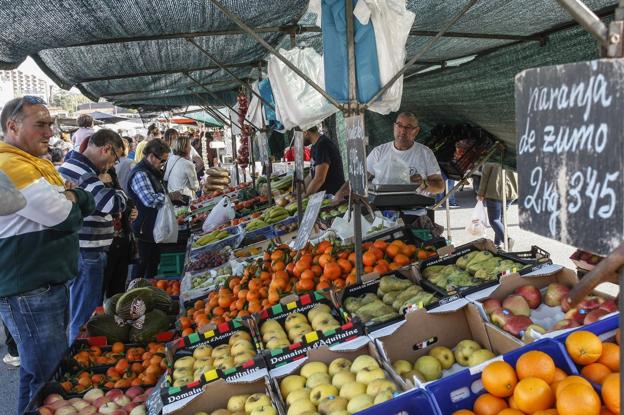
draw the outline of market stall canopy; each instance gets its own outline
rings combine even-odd
[[[217,120],[205,111],[199,111],[197,112],[187,113],[183,116],[202,123],[207,126],[219,127],[223,127],[223,123]]]
[[[233,105],[240,84],[189,40],[192,40],[240,78],[257,79],[257,64],[268,57],[267,51],[230,21],[210,0],[63,0],[0,0],[0,17],[5,24],[0,28],[0,68],[9,69],[17,67],[28,55],[32,56],[49,76],[63,88],[77,87],[91,99],[105,98],[117,105],[151,110],[196,105],[223,105],[221,100]],[[578,42],[569,41],[560,31],[574,26],[570,17],[555,0],[483,0],[474,2],[444,36],[422,55],[417,63],[406,72],[402,109],[415,111],[426,123],[442,119],[470,122],[484,126],[508,143],[514,143],[513,124],[508,118],[513,112],[513,75],[526,67],[597,57],[597,49],[579,29],[575,33]],[[297,40],[320,51],[322,42],[315,14],[307,12],[308,0],[220,0],[221,4],[238,16],[273,47],[289,47],[289,34],[297,34]],[[416,16],[407,48],[408,59],[417,53],[470,2],[466,0],[409,0],[406,5]],[[612,15],[617,0],[584,0],[588,7],[603,16]],[[368,129],[373,138],[386,133],[387,116],[378,131]],[[419,73],[430,68],[444,68],[443,72]],[[498,57],[498,66],[491,66],[493,58]],[[466,62],[471,61],[452,69],[453,63]],[[500,111],[503,120],[495,119]]]
[[[94,120],[99,121],[106,124],[112,124],[123,121],[127,121],[128,119],[129,118],[122,117],[112,114],[105,113],[103,112],[96,111],[89,114]]]

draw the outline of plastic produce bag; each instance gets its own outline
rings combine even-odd
[[[233,205],[228,197],[223,197],[219,203],[213,208],[202,225],[202,229],[204,233],[210,232],[217,228],[223,224],[229,221],[235,217],[235,210]]]
[[[373,183],[376,184],[410,184],[410,168],[403,160],[395,155],[391,150],[383,159],[383,160],[375,165]]]
[[[177,242],[178,236],[178,225],[175,214],[175,209],[171,201],[168,196],[166,196],[164,205],[158,211],[153,232],[155,243],[173,243]]]
[[[478,201],[473,211],[472,216],[470,223],[466,226],[466,230],[472,235],[476,237],[484,237],[485,235],[486,228],[489,224],[487,216],[487,212],[485,207],[482,201]]]

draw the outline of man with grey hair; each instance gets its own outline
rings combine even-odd
[[[94,122],[93,118],[87,114],[81,114],[77,119],[78,130],[75,131],[72,137],[72,140],[74,145],[73,149],[79,152],[80,146],[85,139],[90,136],[95,132],[93,128]]]

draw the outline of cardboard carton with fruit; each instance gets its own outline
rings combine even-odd
[[[455,311],[437,312],[420,309],[406,315],[405,321],[392,332],[386,332],[385,336],[376,339],[382,357],[404,381],[409,388],[426,384],[469,368],[473,368],[497,356],[496,347],[492,346],[486,332],[484,324],[478,312],[468,307],[466,301],[458,301]]]
[[[202,392],[177,409],[171,412],[172,415],[225,415],[230,414],[253,415],[275,415],[283,413],[279,400],[274,394],[268,379],[245,383],[241,382],[229,383],[219,380],[203,386]]]
[[[549,275],[524,277],[517,275],[511,275],[502,279],[500,285],[486,295],[483,293],[468,297],[480,311],[485,320],[488,331],[493,337],[502,333],[512,338],[519,346],[528,343],[542,337],[552,337],[558,335],[560,330],[570,329],[594,322],[603,317],[617,311],[617,304],[614,299],[604,293],[597,291],[588,296],[575,308],[571,308],[567,300],[568,291],[578,282],[575,272],[562,267],[558,272]]]
[[[335,414],[344,413],[356,413],[389,400],[401,391],[399,381],[378,358],[377,352],[372,342],[368,342],[357,350],[343,351],[333,351],[325,347],[309,351],[306,358],[271,371],[275,389],[284,403],[287,415],[301,415],[307,413]]]
[[[337,347],[342,343],[346,343],[358,339],[363,339],[364,331],[363,327],[359,324],[349,321],[341,311],[336,308],[329,297],[329,293],[312,292],[282,303],[278,304],[255,315],[255,322],[259,336],[259,348],[265,349],[266,359],[270,369],[293,361],[305,355],[307,350],[325,345]]]
[[[258,353],[252,327],[245,320],[236,319],[226,323],[222,323],[213,330],[202,333],[194,333],[171,342],[167,344],[166,356],[168,368],[167,373],[167,383],[161,388],[161,397],[165,405],[179,405],[202,391],[202,386],[221,378],[227,381],[251,381],[262,378],[267,374],[266,365],[262,355]]]

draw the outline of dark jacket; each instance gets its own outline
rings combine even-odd
[[[142,159],[131,171],[128,181],[128,189],[130,197],[134,200],[138,211],[138,217],[132,224],[133,231],[137,238],[145,241],[154,242],[153,232],[158,211],[159,209],[145,206],[130,185],[136,174],[141,171],[146,173],[152,187],[156,193],[166,194],[162,180],[163,176],[162,172],[155,169],[149,165],[145,159]]]

